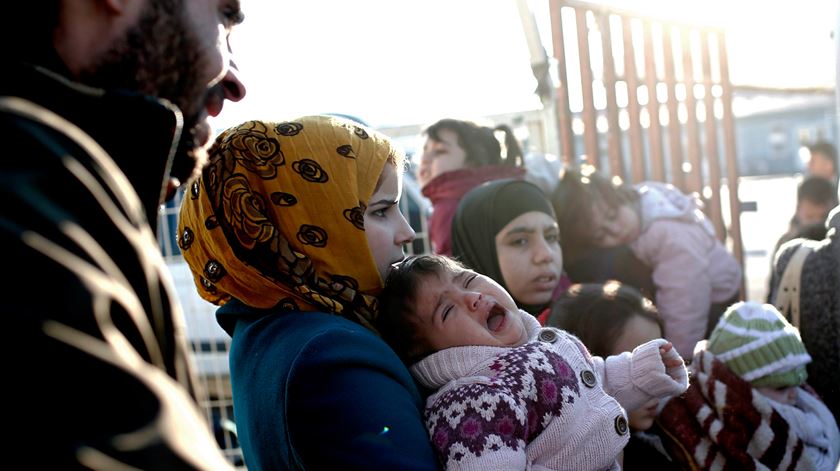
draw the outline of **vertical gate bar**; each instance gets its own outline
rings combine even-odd
[[[723,130],[727,172],[727,179],[731,219],[730,233],[733,244],[733,254],[740,264],[743,273],[745,273],[744,258],[740,225],[740,217],[741,211],[738,193],[739,181],[739,170],[737,166],[737,160],[734,129],[734,121],[732,111],[732,88],[729,81],[727,53],[724,34],[717,34],[720,66],[720,77],[722,89],[723,117]],[[744,275],[742,276],[741,289],[741,298],[743,299],[746,292]]]
[[[615,65],[612,47],[612,37],[608,12],[598,12],[596,16],[599,26],[601,37],[604,79],[604,84],[606,91],[606,111],[608,123],[608,130],[607,139],[611,175],[620,177],[625,182],[627,177],[621,150],[621,130],[619,126],[618,109],[616,94],[616,80]]]
[[[686,27],[681,27],[681,37],[684,84],[686,91],[686,97],[685,104],[687,112],[686,126],[687,148],[687,156],[691,169],[687,176],[686,187],[690,192],[702,193],[703,175],[700,151],[699,132],[697,118],[697,102],[694,92],[695,82],[692,51],[690,39],[690,30]]]
[[[637,96],[638,86],[638,78],[635,61],[635,49],[633,45],[631,17],[622,15],[622,24],[624,48],[624,70],[628,93],[629,137],[632,174],[632,183],[638,183],[645,180],[644,157],[640,121],[640,108]]]
[[[676,96],[676,84],[675,69],[673,51],[673,42],[672,27],[667,24],[663,24],[663,43],[665,74],[664,80],[667,85],[668,93],[668,97],[666,105],[669,113],[668,133],[670,161],[671,165],[671,183],[684,192],[686,189],[682,168],[683,157],[682,153],[681,130],[678,114],[678,102]]]
[[[588,28],[586,22],[586,16],[587,10],[583,8],[575,8],[581,81],[583,101],[584,141],[587,162],[599,168],[598,135],[596,124],[596,115],[593,96],[593,76],[590,59],[588,35]]]
[[[562,25],[561,0],[551,0],[549,5],[553,45],[553,55],[557,62],[557,69],[559,84],[556,90],[558,134],[561,142],[558,148],[561,149],[563,162],[567,165],[577,165],[578,160],[575,154],[575,143],[571,125],[572,119],[569,101],[568,78],[565,54],[564,30]]]
[[[651,180],[662,182],[666,181],[664,173],[662,131],[660,116],[660,105],[657,96],[656,89],[658,82],[652,34],[652,23],[644,20],[644,47],[645,69],[645,82],[648,93],[648,103],[647,107],[649,116],[649,148]]]
[[[708,203],[710,208],[709,212],[719,239],[725,242],[726,236],[726,231],[722,216],[720,189],[721,182],[720,157],[718,149],[717,120],[714,114],[714,98],[712,94],[712,89],[714,85],[711,68],[709,34],[708,30],[701,30],[701,50],[703,74],[703,82],[705,90],[704,97],[704,102],[706,110],[705,127],[705,149],[709,172],[709,185],[711,189],[711,197]]]

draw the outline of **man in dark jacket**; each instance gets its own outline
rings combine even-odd
[[[840,206],[836,206],[829,214],[826,222],[827,236],[819,242],[805,239],[794,239],[782,245],[776,257],[771,282],[770,300],[776,305],[782,295],[781,291],[789,288],[781,286],[785,272],[799,248],[803,246],[810,246],[802,262],[798,293],[790,294],[799,298],[799,319],[798,326],[802,340],[813,361],[807,365],[808,382],[821,397],[840,424],[840,377],[837,373],[840,369],[840,288],[840,214]]]
[[[224,99],[239,101],[246,91],[230,66],[228,34],[242,18],[238,0],[145,0],[117,1],[50,0],[34,2],[9,2],[8,18],[17,24],[0,32],[6,49],[4,71],[0,76],[0,180],[0,244],[7,273],[3,276],[6,380],[4,388],[7,456],[30,469],[214,469],[228,467],[196,402],[195,382],[186,347],[183,316],[155,238],[156,207],[196,171],[210,134],[206,116],[220,113]]]

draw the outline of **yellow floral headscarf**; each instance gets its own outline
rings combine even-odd
[[[252,307],[261,308],[278,307],[285,310],[322,311],[354,316],[367,328],[376,315],[376,295],[382,287],[382,281],[367,243],[363,221],[364,211],[386,162],[400,156],[386,137],[349,121],[327,116],[306,116],[293,121],[280,123],[250,121],[226,130],[217,139],[209,151],[209,163],[184,197],[180,211],[178,244],[192,272],[199,293],[206,300],[221,305],[233,297]]]

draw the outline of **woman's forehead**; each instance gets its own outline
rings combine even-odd
[[[558,227],[556,220],[546,213],[539,211],[529,211],[518,216],[506,224],[499,233],[504,234],[534,232]]]

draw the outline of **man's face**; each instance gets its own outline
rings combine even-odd
[[[136,24],[93,66],[83,71],[80,77],[84,83],[105,88],[123,88],[166,99],[176,105],[183,112],[184,128],[172,172],[174,177],[185,183],[193,176],[204,162],[204,147],[210,139],[211,131],[206,117],[220,114],[225,99],[238,101],[245,95],[245,89],[230,67],[231,61],[228,39],[233,26],[242,21],[242,16],[238,0],[154,0],[149,1]]]
[[[819,152],[817,152],[812,154],[808,163],[808,173],[812,175],[822,177],[832,181],[837,177],[837,169],[835,169],[833,161],[827,156]]]
[[[800,201],[797,205],[796,216],[801,226],[805,226],[824,223],[829,212],[832,208],[831,205],[818,203],[805,198]]]

